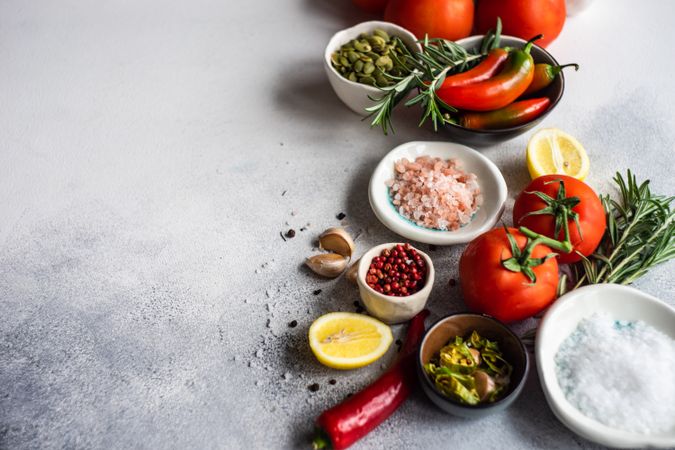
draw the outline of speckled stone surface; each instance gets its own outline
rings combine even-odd
[[[417,111],[402,112],[395,122],[397,134],[385,137],[346,109],[332,93],[321,64],[324,45],[335,30],[369,18],[353,11],[347,0],[237,1],[194,0],[190,2],[145,0],[97,2],[3,0],[0,4],[0,442],[1,448],[306,448],[314,418],[325,408],[372,381],[395,355],[393,351],[369,368],[339,373],[316,363],[304,337],[311,321],[322,313],[336,310],[353,311],[358,292],[344,280],[321,281],[301,266],[321,229],[341,223],[334,216],[343,211],[361,253],[373,245],[398,239],[375,219],[368,206],[366,188],[372,168],[389,149],[408,140],[444,140],[444,135],[416,128]],[[606,193],[614,171],[632,168],[640,178],[651,178],[654,191],[675,195],[675,91],[672,85],[675,2],[664,0],[640,6],[628,0],[598,0],[585,12],[569,21],[560,39],[549,47],[560,62],[579,62],[581,71],[568,74],[568,90],[560,106],[542,123],[572,132],[586,147],[593,162],[589,184]],[[509,410],[476,422],[447,417],[418,392],[389,420],[354,448],[596,448],[562,426],[548,409],[534,370],[521,397]],[[431,251],[438,277],[429,305],[433,319],[464,308],[457,287],[447,287],[456,276],[461,246]],[[514,196],[529,180],[522,158],[528,135],[483,151],[504,171],[510,191],[506,222]],[[636,286],[675,305],[674,264],[654,270]],[[279,232],[295,228],[297,237],[283,242]],[[531,321],[514,326],[519,333],[533,326]],[[321,384],[317,393],[307,390],[311,383]]]

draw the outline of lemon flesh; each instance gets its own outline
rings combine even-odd
[[[527,164],[530,175],[534,179],[544,175],[555,174],[564,174],[582,180],[588,175],[590,167],[589,159],[583,146],[572,136],[558,129],[551,128],[540,130],[531,137],[527,147]]]
[[[385,324],[373,318],[360,314],[352,313],[336,312],[327,314],[316,319],[309,329],[309,344],[316,358],[323,364],[329,367],[346,370],[365,366],[377,360],[387,351],[393,340],[391,329]]]

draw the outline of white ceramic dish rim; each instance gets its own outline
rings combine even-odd
[[[585,300],[601,295],[614,300],[611,295],[619,293],[640,303],[642,310],[652,309],[659,310],[656,314],[663,312],[670,315],[675,322],[675,309],[657,298],[630,287],[613,284],[598,284],[577,289],[559,298],[545,315],[539,327],[535,343],[535,354],[540,382],[549,406],[558,419],[572,431],[589,440],[611,447],[631,448],[638,447],[652,447],[667,448],[675,446],[675,429],[659,434],[647,435],[611,428],[584,415],[567,401],[557,381],[554,358],[558,348],[551,349],[549,343],[559,331],[559,316],[574,308],[592,308],[586,301],[584,306],[578,306]],[[621,317],[627,320],[642,320],[655,326],[646,313],[643,317]],[[618,310],[621,306],[612,306],[602,308],[596,304],[593,312]],[[589,316],[592,312],[579,317],[573,327],[582,319]],[[660,330],[674,337],[675,331]]]
[[[427,244],[444,245],[462,244],[470,241],[481,234],[493,228],[503,213],[508,191],[506,183],[498,167],[489,159],[477,151],[467,146],[450,142],[409,141],[394,148],[382,159],[373,172],[369,185],[369,201],[376,216],[385,226],[394,232],[406,238]],[[469,160],[481,166],[491,178],[491,182],[495,184],[497,191],[488,195],[497,195],[495,207],[490,210],[483,211],[486,215],[482,223],[474,223],[475,218],[468,224],[458,230],[450,231],[427,229],[419,226],[400,215],[390,202],[389,190],[379,185],[380,174],[386,171],[393,176],[393,165],[395,161],[405,156],[411,157],[409,153],[419,147],[425,147],[420,151],[415,151],[415,155],[419,156],[428,154],[440,156],[446,159],[455,158],[459,159],[467,170]],[[483,190],[487,181],[479,176],[478,182],[484,196],[489,194]],[[480,208],[485,208],[487,204],[484,197],[484,203]],[[433,148],[442,150],[429,150]]]
[[[365,281],[365,276],[369,266],[374,256],[379,255],[380,252],[386,248],[392,248],[397,245],[405,245],[404,241],[381,244],[372,248],[362,255],[360,259],[357,274],[357,281],[362,287],[371,293],[395,305],[403,305],[409,303],[412,298],[418,298],[424,296],[428,297],[432,288],[435,278],[435,271],[432,260],[426,253],[411,245],[424,259],[427,265],[427,273],[424,288],[411,295],[403,297],[399,297],[389,296],[378,292],[371,288]]]
[[[361,88],[370,94],[375,94],[379,95],[382,92],[378,88],[349,80],[345,78],[335,69],[331,63],[331,54],[341,46],[353,39],[366,29],[371,30],[378,28],[394,29],[400,36],[405,35],[408,40],[417,41],[416,36],[408,30],[400,26],[390,22],[380,21],[367,21],[339,31],[332,36],[325,49],[324,56],[324,61],[328,69],[336,75],[347,84],[355,88]],[[418,42],[416,50],[421,51],[421,47]]]

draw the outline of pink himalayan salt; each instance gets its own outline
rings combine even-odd
[[[443,230],[455,230],[468,223],[483,201],[476,175],[464,172],[456,159],[445,160],[428,156],[419,156],[412,162],[405,158],[394,162],[395,178],[386,182],[393,203],[397,208],[400,214],[422,227]]]

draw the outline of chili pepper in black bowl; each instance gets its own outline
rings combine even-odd
[[[486,130],[493,129],[501,129],[513,127],[526,123],[538,117],[547,110],[551,103],[549,97],[542,97],[531,99],[517,101],[503,108],[494,111],[484,112],[467,112],[460,115],[459,124],[463,127],[470,129]]]
[[[543,63],[535,64],[533,79],[529,86],[523,94],[524,97],[535,93],[549,86],[562,71],[564,69],[568,67],[574,67],[577,72],[579,68],[579,65],[574,63],[563,65],[554,65]]]
[[[415,382],[415,357],[420,340],[425,331],[424,320],[430,312],[423,310],[410,320],[405,343],[394,365],[376,380],[361,391],[349,397],[339,404],[323,412],[317,420],[317,434],[313,441],[314,449],[320,449],[331,448],[337,450],[345,449],[363,437],[385,420],[406,400]]]
[[[490,111],[502,108],[511,103],[524,93],[532,81],[534,74],[534,62],[530,52],[534,41],[542,36],[537,36],[526,43],[523,48],[511,51],[505,66],[500,73],[486,80],[469,84],[457,86],[442,86],[437,92],[438,97],[447,104],[461,110],[480,111]]]
[[[504,67],[509,55],[509,51],[504,48],[497,48],[490,51],[483,61],[475,67],[467,71],[446,77],[442,85],[441,89],[447,89],[452,87],[463,86],[474,83],[484,81],[494,76],[498,71]]]
[[[559,105],[564,94],[566,73],[563,71],[558,74],[550,85],[535,95],[539,97],[548,97],[551,102],[548,108],[537,117],[525,123],[511,127],[499,129],[469,129],[461,126],[458,122],[446,122],[444,129],[451,140],[477,148],[500,143],[524,133],[536,126]],[[534,44],[531,53],[535,63],[545,63],[555,66],[559,65],[555,58],[544,49]],[[472,36],[456,42],[469,51],[475,52],[479,51],[483,36]],[[510,48],[517,48],[525,46],[527,42],[519,38],[502,35],[501,40],[502,46]]]

